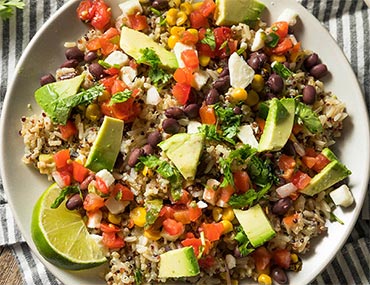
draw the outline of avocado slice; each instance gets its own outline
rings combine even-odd
[[[105,169],[112,171],[120,149],[122,137],[124,122],[121,120],[107,116],[105,116],[103,123],[94,142],[86,162],[84,166],[95,172]]]
[[[264,130],[259,142],[258,149],[259,152],[268,151],[277,151],[284,147],[291,133],[293,126],[294,122],[295,110],[295,100],[291,98],[287,98],[279,100],[275,98],[273,98],[270,103],[265,126]]]
[[[160,45],[151,38],[145,34],[141,32],[131,29],[127,27],[122,27],[120,41],[120,46],[124,52],[134,58],[135,60],[139,60],[143,55],[141,51],[146,48],[153,49],[156,54],[159,58],[161,62],[160,66],[164,68],[173,69],[178,68],[178,63],[175,54],[169,51]]]
[[[184,133],[180,133],[172,136],[158,145],[165,153],[177,168],[182,175],[186,180],[194,180],[196,174],[197,168],[199,161],[203,148],[204,140],[204,136],[199,133],[192,134]]]
[[[215,13],[216,25],[220,26],[224,25],[229,26],[243,22],[255,21],[259,18],[262,12],[265,8],[264,4],[256,0],[216,0],[216,11]]]
[[[189,277],[198,275],[200,272],[199,264],[195,255],[193,247],[189,246],[190,247],[185,247],[173,250],[171,250],[160,255],[159,270],[158,278],[170,278]]]
[[[35,99],[38,104],[54,122],[65,124],[68,118],[71,108],[62,102],[67,102],[70,97],[76,95],[84,79],[85,73],[80,75],[72,78],[51,83],[45,85],[41,87],[36,90],[34,95]]]
[[[334,158],[331,162],[327,165],[317,174],[313,177],[308,185],[302,190],[300,192],[307,195],[312,196],[321,192],[322,191],[327,189],[332,186],[336,183],[342,180],[351,174],[351,171],[346,168],[347,167],[337,160],[335,155],[329,149],[325,149],[325,154],[323,150],[322,154],[326,156],[330,160]]]
[[[258,247],[262,245],[267,241],[274,237],[276,233],[272,227],[269,221],[264,212],[259,204],[257,204],[245,211],[238,209],[233,209],[234,213],[236,217],[243,229],[253,247]]]
[[[328,148],[324,148],[321,153],[322,154],[331,161],[337,160],[339,161],[338,157]]]

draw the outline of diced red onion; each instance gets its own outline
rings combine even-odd
[[[295,142],[294,141],[293,146],[298,155],[302,157],[303,156],[305,155],[305,150],[301,144]]]
[[[291,182],[286,184],[285,184],[277,188],[276,191],[279,196],[279,197],[283,198],[287,197],[291,194],[297,191],[298,188],[292,183]]]

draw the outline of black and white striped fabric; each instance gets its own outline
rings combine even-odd
[[[370,10],[363,0],[298,0],[302,5],[308,9],[331,33],[345,53],[363,89],[368,112],[370,109]],[[25,10],[18,10],[14,16],[8,20],[0,22],[0,63],[0,110],[4,101],[7,85],[13,74],[15,66],[27,44],[45,21],[68,0],[26,0]],[[370,284],[370,236],[369,232],[370,214],[369,193],[360,217],[354,229],[345,245],[332,262],[311,284]],[[25,284],[35,285],[44,284],[61,284],[42,264],[30,251],[15,223],[7,202],[0,176],[0,245],[10,245],[19,263]]]

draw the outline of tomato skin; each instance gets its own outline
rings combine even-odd
[[[187,67],[191,70],[197,70],[199,67],[199,59],[195,51],[190,49],[188,50],[186,50],[181,53],[181,58],[183,61],[186,67]]]
[[[245,171],[237,171],[233,173],[234,182],[235,186],[239,192],[244,193],[248,191],[250,189],[251,185],[250,186],[251,182],[248,173]]]
[[[113,224],[109,223],[109,224],[102,223],[100,224],[100,228],[103,232],[110,233],[116,233],[120,231],[120,229],[116,226]]]
[[[106,184],[103,179],[98,176],[95,177],[96,185],[97,189],[102,193],[104,194],[108,194],[109,193],[109,189],[107,185]]]
[[[53,157],[56,167],[57,171],[58,170],[65,168],[67,165],[68,167],[68,162],[71,158],[70,157],[70,151],[67,149],[63,149],[54,154]]]
[[[214,29],[214,33],[216,45],[215,52],[215,56],[222,58],[229,56],[231,54],[236,51],[237,43],[236,41],[232,39],[232,32],[231,28],[222,26]],[[227,42],[226,46],[224,46],[226,42]]]
[[[180,42],[187,45],[195,45],[198,41],[199,39],[197,34],[194,34],[188,31],[184,31],[181,35]]]
[[[121,248],[125,246],[125,243],[122,237],[118,236],[116,233],[112,232],[103,232],[102,237],[102,242],[106,247],[111,248]]]
[[[185,247],[190,246],[192,246],[194,250],[195,256],[198,256],[199,254],[199,249],[202,245],[202,243],[200,239],[198,238],[188,238],[182,241],[181,240],[181,244]]]
[[[207,17],[204,17],[200,11],[196,10],[190,13],[190,19],[191,27],[196,29],[208,27],[209,24],[208,21]]]
[[[183,224],[182,223],[170,218],[169,218],[163,221],[163,229],[170,235],[175,236],[179,235],[183,233],[185,228]]]
[[[102,30],[107,26],[111,19],[111,9],[107,6],[103,0],[84,0],[78,5],[77,12],[78,16],[82,21],[86,22],[90,22],[93,27],[97,29]]]
[[[277,249],[272,252],[272,258],[275,264],[284,269],[288,269],[290,265],[291,260],[291,256],[290,251],[289,251],[286,249]]]
[[[289,51],[292,47],[293,49],[293,44],[290,38],[284,38],[276,47],[272,49],[272,52],[273,54],[282,55]]]
[[[198,11],[205,17],[207,17],[211,15],[215,10],[216,9],[216,5],[213,0],[204,0],[202,5],[200,7]]]
[[[191,86],[187,84],[178,82],[173,86],[172,93],[175,98],[176,98],[179,103],[179,104],[184,105],[188,101],[191,90]]]
[[[59,129],[61,133],[63,139],[67,140],[71,137],[77,134],[77,129],[74,123],[70,120],[68,120],[66,124],[67,125],[59,125]]]
[[[177,68],[173,76],[174,76],[175,81],[179,83],[186,84],[190,86],[192,84],[194,76],[193,76],[192,72],[189,68],[183,67],[185,68]]]
[[[271,27],[272,32],[273,32],[279,36],[280,39],[280,43],[288,34],[288,30],[289,26],[287,22],[285,21],[278,21],[280,22],[275,22]]]
[[[309,183],[311,181],[311,177],[299,170],[295,173],[294,173],[291,179],[291,182],[300,190],[304,189]]]
[[[259,272],[260,273],[265,271],[270,265],[272,254],[263,246],[262,246],[253,251],[252,256],[255,262],[257,272]]]
[[[222,223],[220,222],[218,223],[214,223],[210,224],[204,223],[201,225],[201,229],[203,230],[205,238],[209,240],[211,242],[219,240],[222,233],[223,233],[224,229],[224,227]]]
[[[194,206],[189,205],[188,208],[188,214],[190,221],[194,222],[198,220],[201,216],[202,214],[202,209],[197,206],[197,205],[193,207]]]
[[[134,200],[134,195],[130,189],[126,186],[122,185],[121,183],[117,183],[114,187],[112,191],[112,196],[117,196],[117,195],[120,191],[121,195],[121,201],[130,201]]]
[[[135,15],[128,15],[129,24],[132,29],[137,30],[139,31],[144,30],[148,28],[147,19],[145,15],[133,14]]]
[[[89,173],[89,169],[88,169],[81,164],[75,161],[72,161],[73,175],[73,179],[78,182],[80,183],[83,182]]]
[[[86,22],[91,21],[91,20],[93,17],[95,12],[95,8],[96,8],[91,0],[84,0],[82,1],[81,1],[77,9],[77,13],[80,20]]]
[[[168,206],[163,206],[159,214],[159,216],[164,218],[165,219],[174,219],[174,214],[175,210],[172,207]]]
[[[83,204],[83,208],[87,211],[94,211],[99,209],[104,206],[104,199],[98,195],[94,193],[88,193],[84,200]]]
[[[188,212],[188,209],[185,207],[181,207],[183,208],[175,209],[175,210],[173,215],[175,220],[183,224],[190,224],[191,222]]]
[[[199,111],[199,113],[201,120],[202,124],[206,124],[215,125],[217,121],[216,115],[213,107],[208,105],[202,105],[202,106]]]
[[[321,153],[316,156],[316,162],[312,168],[317,172],[319,173],[326,165],[330,163],[330,160],[322,154]]]

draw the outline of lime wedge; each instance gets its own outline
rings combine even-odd
[[[50,206],[58,196],[61,190],[56,184],[52,184],[43,194],[39,199],[34,207],[32,219],[31,230],[33,240],[37,248],[42,256],[51,263],[61,268],[71,270],[78,270],[91,268],[103,264],[106,260],[102,249],[90,235],[78,211],[71,211],[66,208],[64,202],[56,209],[52,209]]]

